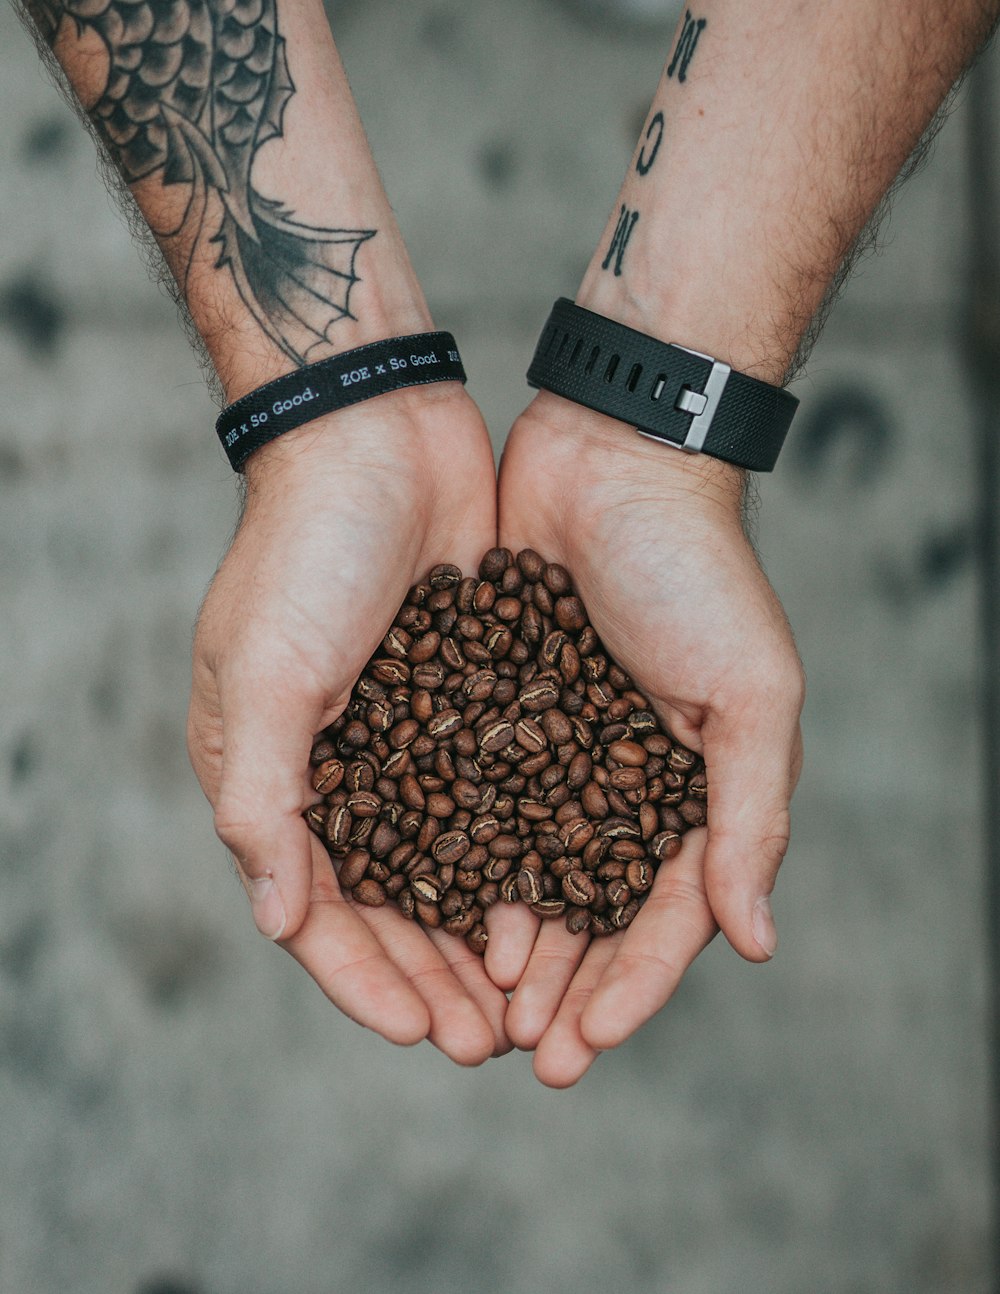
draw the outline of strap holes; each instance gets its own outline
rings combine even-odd
[[[661,373],[657,376],[650,393],[650,401],[658,401],[661,397],[666,384],[666,375]]]
[[[584,371],[588,376],[593,372],[600,354],[600,346],[594,346],[589,357],[584,369]]]
[[[604,381],[609,384],[612,382],[619,363],[620,358],[617,354],[613,354],[609,360],[604,375]]]
[[[583,345],[583,338],[578,338],[575,344],[568,361],[569,367],[575,366]]]
[[[626,387],[630,393],[635,391],[642,373],[642,366],[639,364],[634,364],[626,383]]]
[[[554,359],[558,361],[569,339],[569,334],[564,332],[563,332],[558,349],[557,350]]]

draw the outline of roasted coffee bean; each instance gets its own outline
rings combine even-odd
[[[442,923],[442,917],[440,909],[436,903],[426,902],[416,896],[414,906],[416,918],[425,926],[432,929],[438,928]]]
[[[703,800],[691,799],[685,799],[678,805],[678,812],[685,823],[691,827],[699,827],[705,825],[708,819],[706,806]]]
[[[571,871],[561,880],[562,892],[568,902],[581,906],[588,906],[596,896],[597,891],[593,880],[586,872],[576,869]]]
[[[529,904],[540,902],[545,897],[539,873],[522,867],[517,874],[517,890],[522,900]]]
[[[372,791],[358,790],[349,795],[346,804],[352,816],[356,818],[374,818],[379,812],[381,808],[381,801]]]
[[[564,567],[555,563],[548,563],[543,570],[542,577],[543,582],[551,594],[556,597],[568,594],[572,587],[570,576]]]
[[[336,789],[344,779],[344,766],[341,760],[334,758],[328,758],[315,769],[312,779],[312,785],[319,794],[328,794]]]
[[[332,741],[325,738],[321,738],[314,743],[310,753],[310,763],[313,767],[317,767],[327,761],[335,757],[336,751]]]
[[[484,957],[488,942],[488,933],[484,925],[479,921],[465,937],[466,944],[473,953]]]
[[[531,911],[544,920],[562,916],[566,909],[566,902],[562,899],[551,897],[546,897],[530,904]]]
[[[591,926],[591,913],[584,907],[569,906],[566,913],[566,927],[571,934],[579,934],[589,930]]]
[[[378,907],[383,906],[387,900],[387,895],[383,886],[373,879],[365,878],[352,888],[351,894],[355,901],[365,906]]]
[[[321,836],[324,834],[326,821],[329,814],[329,808],[324,804],[317,804],[309,807],[305,812],[304,816],[307,824],[314,833]]]
[[[638,895],[646,893],[652,886],[654,873],[651,865],[646,858],[632,860],[626,867],[625,879],[632,893]]]
[[[610,878],[605,885],[605,894],[608,901],[613,907],[621,907],[628,903],[632,897],[630,888],[622,876],[621,878]]]
[[[500,580],[513,559],[511,552],[504,548],[492,548],[481,559],[478,572],[481,580],[493,582]]]
[[[518,699],[523,709],[532,713],[538,713],[550,709],[559,702],[559,687],[551,678],[540,678],[522,689],[518,695]]]
[[[431,852],[434,858],[440,863],[458,863],[470,849],[471,843],[469,837],[463,832],[454,830],[445,832],[437,836],[431,846]]]
[[[366,874],[371,857],[367,850],[358,848],[348,852],[342,862],[338,874],[338,879],[343,891],[349,891],[359,884]]]
[[[373,857],[380,859],[385,859],[400,842],[401,838],[399,833],[386,819],[376,823],[368,842],[368,847]]]
[[[675,745],[671,750],[667,759],[668,767],[674,772],[687,775],[692,769],[698,760],[694,753],[681,746]]]
[[[509,721],[502,719],[487,725],[479,738],[479,748],[486,753],[496,753],[508,745],[514,738],[514,727]]]
[[[439,902],[443,892],[443,888],[439,879],[433,874],[423,874],[410,877],[410,887],[418,900],[424,903],[435,904]]]
[[[607,754],[622,766],[641,768],[647,764],[649,755],[645,748],[637,742],[623,739],[612,741],[608,747]]]
[[[339,850],[346,849],[353,824],[352,816],[346,804],[336,808],[329,814],[325,826],[325,837],[332,848]]]
[[[680,850],[682,842],[679,833],[671,831],[664,831],[655,835],[649,843],[649,852],[657,862],[663,862],[675,857]]]
[[[540,724],[530,717],[523,717],[517,721],[514,727],[514,738],[517,744],[530,753],[537,753],[546,749],[547,745],[546,734]]]

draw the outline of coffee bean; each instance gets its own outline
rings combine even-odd
[[[373,879],[365,878],[355,885],[351,891],[352,896],[357,902],[366,906],[377,907],[383,906],[387,900],[386,892],[383,886]]]
[[[472,930],[466,935],[466,944],[475,955],[484,956],[488,942],[488,933],[484,925],[480,922],[473,926]]]
[[[495,753],[501,750],[514,739],[514,727],[508,720],[500,720],[488,725],[479,738],[479,746],[481,750],[490,753]]]
[[[523,867],[517,872],[517,890],[522,900],[529,904],[540,902],[545,897],[539,873]]]
[[[637,895],[646,893],[651,887],[653,882],[653,869],[648,860],[644,859],[635,859],[628,863],[625,874],[625,879],[632,893]]]
[[[427,582],[433,590],[449,590],[458,585],[462,578],[461,570],[456,566],[449,564],[439,564],[430,571]]]
[[[431,846],[431,852],[434,858],[440,863],[458,863],[470,849],[471,843],[469,837],[463,832],[454,830],[443,833],[436,837]]]
[[[585,907],[592,903],[596,895],[596,888],[594,882],[586,872],[579,870],[571,870],[562,880],[562,891],[567,901],[573,904]]]
[[[510,550],[503,548],[492,548],[484,555],[479,565],[479,575],[481,580],[493,582],[500,580],[513,559]]]
[[[328,794],[336,789],[342,782],[344,775],[344,766],[340,759],[334,758],[328,758],[315,769],[312,779],[312,785],[319,794]]]
[[[518,699],[523,708],[529,712],[536,713],[550,709],[559,702],[559,688],[550,678],[544,678],[531,683],[520,691]]]
[[[370,855],[366,849],[355,849],[348,852],[342,862],[337,876],[343,891],[353,890],[365,876],[370,860]]]
[[[678,833],[670,831],[663,831],[655,836],[649,843],[649,852],[657,862],[664,862],[676,856],[681,847],[681,838]]]
[[[544,920],[553,918],[563,915],[567,906],[564,900],[552,897],[546,897],[529,904],[531,911]]]
[[[547,589],[555,598],[568,593],[572,587],[570,576],[564,567],[555,563],[548,563],[543,570],[542,579]]]
[[[689,799],[684,799],[678,807],[678,812],[685,823],[691,827],[699,827],[705,825],[708,819],[706,806],[703,800]]]

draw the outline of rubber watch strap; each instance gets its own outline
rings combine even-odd
[[[527,375],[528,383],[632,425],[639,433],[690,452],[703,452],[749,470],[764,472],[772,470],[799,402],[786,391],[733,370],[727,364],[678,345],[662,342],[561,298],[555,304],[543,330]]]
[[[466,382],[466,374],[452,333],[442,331],[410,335],[378,341],[315,363],[278,378],[244,395],[221,412],[216,423],[217,434],[234,470],[241,470],[247,459],[257,449],[281,435],[322,416],[379,395],[412,386],[447,381]]]

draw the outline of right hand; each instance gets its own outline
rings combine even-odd
[[[490,443],[477,408],[462,390],[450,384],[395,392],[317,421],[261,447],[246,464],[247,504],[234,540],[204,601],[196,631],[188,735],[191,761],[215,813],[216,832],[232,852],[260,931],[288,949],[341,1011],[398,1044],[414,1044],[425,1037],[460,1064],[477,1064],[510,1048],[503,1027],[506,999],[462,940],[409,923],[392,904],[373,910],[343,897],[327,852],[303,821],[303,810],[318,799],[306,775],[313,738],[343,711],[355,682],[412,585],[439,561],[455,562],[471,574],[483,552],[496,543],[495,473]]]

